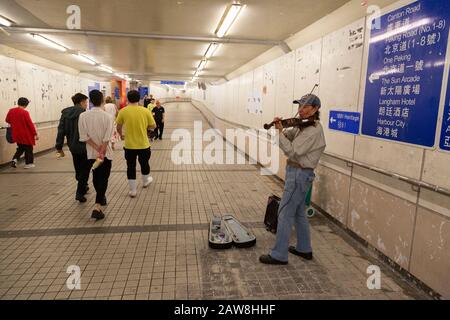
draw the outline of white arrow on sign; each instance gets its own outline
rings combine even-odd
[[[332,117],[330,119],[331,124],[334,124],[332,123],[337,122],[337,120]]]
[[[380,79],[380,75],[377,73],[372,73],[369,78],[370,83],[373,83],[375,80],[379,80]]]

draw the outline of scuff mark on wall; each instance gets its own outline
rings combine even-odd
[[[408,263],[408,258],[402,254],[398,246],[395,246],[395,252],[394,261],[399,264],[402,265],[407,265]]]
[[[444,248],[445,242],[444,238],[443,237],[443,228],[446,222],[442,221],[439,230],[439,236],[440,244],[438,245],[438,249],[441,250]]]
[[[383,242],[380,236],[381,235],[378,235],[377,246],[382,252],[385,252],[386,250],[385,244]]]
[[[360,215],[354,210],[352,210],[351,215],[351,226],[354,227],[355,225],[355,221],[360,219]]]

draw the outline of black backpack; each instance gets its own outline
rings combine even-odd
[[[273,233],[276,233],[277,229],[278,221],[278,212],[279,206],[281,199],[275,195],[271,195],[268,199],[268,202],[265,215],[264,222],[266,229],[267,230]]]
[[[12,127],[7,127],[6,130],[6,139],[8,143],[13,144],[14,142],[12,134]]]

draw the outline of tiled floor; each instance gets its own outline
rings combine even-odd
[[[177,143],[170,141],[170,135],[177,127],[192,130],[194,120],[203,121],[203,129],[209,128],[201,114],[189,104],[171,104],[166,106],[169,121],[166,128],[165,140],[153,143],[151,164],[154,183],[147,189],[140,189],[137,199],[127,197],[126,168],[122,151],[116,151],[107,196],[109,204],[105,210],[106,219],[97,223],[90,219],[94,196],[93,186],[86,204],[79,204],[74,199],[75,186],[70,153],[63,160],[56,160],[53,153],[37,157],[35,170],[27,171],[22,168],[1,170],[0,176],[0,299],[346,299],[414,299],[427,297],[386,268],[320,215],[311,219],[313,244],[315,256],[314,261],[305,261],[292,256],[287,266],[268,266],[258,263],[258,256],[269,251],[275,236],[265,230],[262,223],[267,197],[272,193],[281,194],[282,186],[275,178],[260,175],[258,169],[251,165],[174,165],[170,159],[171,149]],[[258,238],[254,248],[217,251],[208,248],[207,237],[208,221],[213,214],[222,215],[231,213],[249,226]],[[366,268],[373,263],[382,267],[382,290],[368,290]],[[67,267],[76,265],[81,269],[81,290],[69,290],[66,284],[68,278]]]

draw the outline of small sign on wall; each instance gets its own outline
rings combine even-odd
[[[361,114],[358,112],[334,111],[330,111],[329,120],[329,129],[340,131],[357,135],[359,133]]]

